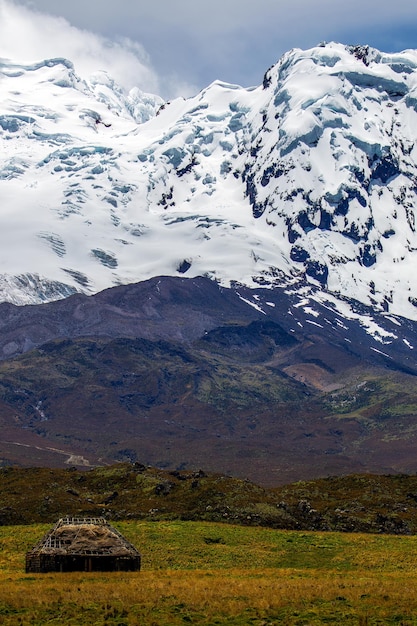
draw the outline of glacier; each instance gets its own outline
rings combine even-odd
[[[280,288],[297,293],[354,317],[358,315],[358,303],[384,314],[417,320],[417,288],[413,277],[417,251],[415,206],[417,189],[417,51],[387,54],[368,47],[328,43],[306,50],[292,49],[267,71],[260,86],[247,88],[216,81],[192,98],[167,101],[136,88],[127,93],[104,71],[82,81],[69,59],[51,59],[24,66],[0,59],[0,204],[0,300],[22,305],[61,299],[76,292],[92,294],[116,285],[138,282],[154,276],[206,276],[225,286]]]

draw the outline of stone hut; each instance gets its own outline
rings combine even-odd
[[[141,556],[134,546],[130,543],[114,528],[103,518],[86,518],[66,517],[59,520],[55,525],[26,555],[26,573],[33,573],[83,571],[87,572],[96,571],[139,571],[141,566]]]

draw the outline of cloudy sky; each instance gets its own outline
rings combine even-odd
[[[80,0],[0,0],[0,58],[13,59],[18,62],[32,62],[47,57],[65,56],[73,61],[79,74],[86,75],[98,69],[105,69],[127,88],[136,86],[167,98],[192,95],[216,79],[247,86],[260,84],[264,72],[287,50],[294,47],[309,48],[322,41],[337,41],[349,44],[366,43],[387,52],[417,47],[417,2],[412,0],[251,0]]]

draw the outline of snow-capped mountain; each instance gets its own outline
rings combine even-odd
[[[77,291],[91,294],[113,285],[132,283],[160,275],[208,276],[227,286],[278,286],[303,291],[304,295],[349,313],[346,303],[354,300],[391,315],[417,320],[417,289],[413,274],[417,259],[417,240],[414,208],[417,189],[417,50],[388,55],[369,48],[324,44],[307,51],[292,50],[266,72],[261,86],[248,89],[217,81],[192,98],[164,104],[160,98],[134,90],[127,94],[103,71],[83,82],[69,60],[55,59],[24,66],[0,62],[0,221],[0,299],[18,304],[35,303],[62,298]]]

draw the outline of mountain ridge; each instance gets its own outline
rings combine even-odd
[[[414,50],[388,55],[372,49],[330,43],[306,51],[292,50],[266,72],[262,86],[246,89],[217,81],[189,100],[178,99],[170,103],[139,92],[126,95],[107,75],[98,73],[88,84],[77,77],[71,63],[58,59],[20,68],[3,62],[1,68],[5,89],[0,136],[4,150],[0,173],[8,237],[1,241],[8,256],[0,282],[1,297],[21,304],[65,297],[76,291],[91,293],[122,283],[132,283],[160,275],[205,275],[225,285],[268,286],[310,290],[311,298],[339,303],[353,298],[377,310],[416,320],[414,285],[409,278],[416,248],[414,204],[416,183],[413,121],[416,114],[417,54]],[[36,224],[26,207],[36,207]],[[18,237],[14,224],[18,215],[20,226]]]
[[[288,333],[319,336],[321,340],[344,346],[370,362],[380,363],[412,373],[417,371],[410,353],[416,339],[417,325],[412,321],[393,316],[379,315],[371,309],[357,303],[357,316],[343,317],[335,307],[323,306],[295,290],[271,290],[267,288],[250,289],[243,287],[226,288],[207,278],[155,277],[141,283],[111,288],[90,296],[75,294],[63,300],[25,307],[0,302],[0,360],[14,357],[54,339],[82,337],[141,337],[152,340],[167,340],[182,343],[191,343],[224,324],[247,324],[256,320],[271,320],[281,325]]]
[[[89,467],[127,459],[174,470],[203,467],[206,471],[219,471],[269,485],[310,477],[365,471],[391,473],[416,471],[415,456],[416,367],[408,358],[409,349],[400,338],[385,346],[357,321],[345,320],[335,311],[313,309],[309,301],[280,290],[229,290],[205,278],[162,277],[134,285],[116,287],[92,296],[77,295],[56,302],[22,307],[3,303],[0,307],[1,346],[0,375],[1,464]]]

